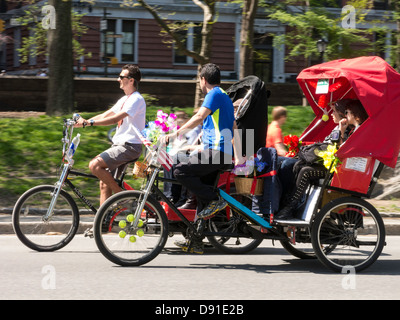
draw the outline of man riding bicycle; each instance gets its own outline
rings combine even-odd
[[[138,86],[141,79],[141,73],[139,67],[135,65],[125,65],[122,69],[118,79],[119,84],[125,95],[117,101],[113,107],[105,112],[87,120],[80,118],[77,123],[76,127],[95,126],[106,126],[118,124],[116,132],[112,139],[113,145],[90,161],[89,166],[92,173],[100,179],[100,205],[109,197],[114,193],[122,191],[115,180],[113,176],[116,170],[128,162],[138,159],[142,151],[142,142],[133,129],[134,126],[140,131],[144,130],[145,126],[146,104],[144,99],[138,91]]]

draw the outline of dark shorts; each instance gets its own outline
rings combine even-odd
[[[115,170],[124,165],[128,162],[136,161],[140,156],[142,151],[142,144],[135,144],[125,143],[125,145],[113,145],[108,149],[101,153],[100,156],[105,162],[107,164],[108,168],[111,172],[115,172]]]

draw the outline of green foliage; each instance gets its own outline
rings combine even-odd
[[[23,12],[25,14],[17,19],[20,24],[28,29],[30,35],[22,38],[21,48],[16,48],[20,56],[20,63],[27,63],[30,57],[35,57],[48,54],[48,31],[42,27],[42,21],[37,17],[41,17],[41,7],[36,4],[31,6]],[[73,45],[74,59],[79,60],[82,56],[91,57],[91,53],[85,51],[78,40],[82,35],[86,33],[88,29],[85,25],[80,22],[84,14],[80,14],[74,11],[71,12],[72,24],[72,30],[74,37],[72,41]],[[46,3],[42,4],[46,6]]]
[[[28,189],[40,184],[53,184],[57,181],[61,165],[62,149],[62,133],[63,121],[62,117],[41,116],[36,118],[16,119],[0,118],[0,129],[1,133],[0,146],[0,191],[1,205],[12,206],[20,195]],[[111,127],[96,127],[91,127],[75,129],[74,134],[81,133],[81,141],[74,158],[75,162],[74,169],[89,173],[88,164],[91,159],[109,147],[110,144],[107,139],[107,132]],[[295,106],[288,106],[288,121],[282,128],[285,135],[289,133],[299,135],[311,121],[314,115],[310,108]],[[98,182],[92,179],[74,178],[74,182],[88,199],[94,202],[98,201]],[[194,108],[187,108],[173,109],[169,107],[149,106],[147,110],[147,121],[155,120],[157,110],[161,109],[165,112],[185,111],[191,117]],[[133,180],[128,173],[126,181],[135,188],[139,188],[143,180]],[[96,114],[82,112],[81,115],[86,119]]]
[[[332,60],[340,58],[350,58],[363,55],[377,51],[377,46],[382,46],[382,44],[371,42],[371,35],[375,32],[382,32],[383,28],[378,26],[378,23],[374,21],[369,21],[372,25],[369,29],[355,28],[343,28],[341,22],[344,17],[335,15],[322,6],[320,1],[310,1],[310,7],[293,7],[289,10],[287,6],[283,6],[284,2],[286,5],[293,4],[290,0],[286,0],[279,5],[276,10],[272,10],[269,16],[272,19],[277,20],[289,27],[284,35],[278,35],[274,37],[274,45],[279,46],[285,44],[289,52],[286,58],[289,60],[294,58],[302,56],[307,59],[318,58],[319,54],[316,45],[316,41],[323,38],[329,41],[325,53],[325,60]],[[366,22],[366,17],[370,9],[371,1],[367,0],[355,0],[347,2],[356,8],[356,24],[361,25]],[[324,2],[331,7],[335,7],[334,3]],[[357,50],[354,50],[354,44],[357,44]]]

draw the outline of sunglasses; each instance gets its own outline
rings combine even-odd
[[[127,78],[125,79],[129,79],[132,77],[126,76],[121,76],[120,74],[119,79],[122,79],[120,80]]]

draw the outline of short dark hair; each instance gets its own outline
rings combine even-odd
[[[203,66],[202,67],[199,74],[200,78],[204,77],[207,82],[212,85],[219,85],[221,81],[221,77],[220,68],[215,64],[211,63],[208,63]]]
[[[141,72],[139,68],[139,66],[131,64],[127,64],[121,68],[123,69],[121,70],[128,70],[128,76],[136,81],[135,87],[138,87],[138,85],[141,80]]]
[[[368,117],[368,114],[359,100],[351,100],[347,105],[346,110],[349,110],[354,116],[356,119],[357,117],[360,122],[360,124],[364,122]]]

